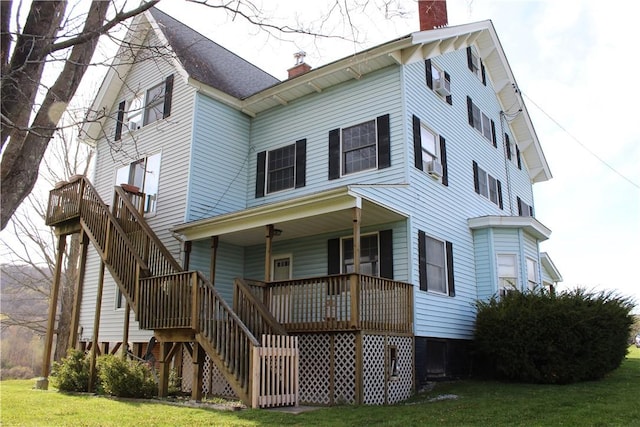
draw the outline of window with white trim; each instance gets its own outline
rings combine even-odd
[[[475,76],[482,80],[482,65],[480,57],[476,51],[474,47],[470,47],[469,50],[471,58],[469,62],[469,68]]]
[[[445,241],[429,236],[424,232],[419,230],[418,235],[419,276],[420,284],[420,290],[446,295],[453,297],[455,296],[454,263],[453,265],[453,245],[450,241]]]
[[[502,188],[501,182],[497,179],[478,166],[474,160],[473,164],[474,184],[475,192],[488,199],[495,204],[501,209],[503,209]]]
[[[528,289],[531,291],[535,290],[539,283],[538,276],[538,272],[537,261],[528,257],[526,260],[527,268],[527,273]]]
[[[374,119],[357,125],[342,129],[341,139],[342,143],[341,151],[342,155],[342,174],[344,175],[370,169],[375,169],[377,166],[377,152],[376,123]]]
[[[517,258],[515,254],[497,254],[498,276],[498,295],[503,297],[506,293],[518,290]]]
[[[295,143],[284,147],[269,151],[267,157],[267,193],[270,193],[286,189],[293,188],[295,184]]]
[[[123,100],[118,105],[117,117],[115,131],[114,140],[119,141],[122,136],[123,126],[126,126],[129,131],[133,131],[153,122],[170,116],[171,112],[172,97],[174,76],[169,74],[163,82],[156,85],[151,88],[144,93],[137,93],[132,96],[130,100]]]
[[[360,273],[372,276],[379,276],[379,246],[378,233],[362,235],[360,241]],[[343,273],[350,273],[354,272],[354,255],[353,238],[344,238],[342,241],[342,255],[343,265],[342,269]]]
[[[495,133],[495,123],[488,115],[481,111],[479,107],[475,104],[469,96],[467,96],[468,120],[470,125],[483,135],[483,137],[497,147],[497,141]]]
[[[424,165],[424,169],[422,170],[427,170],[428,164],[432,161],[440,161],[439,152],[439,138],[437,134],[429,129],[422,123],[420,129],[420,134],[422,150],[422,158]]]
[[[161,154],[159,153],[133,162],[116,170],[116,180],[115,185],[127,184],[136,186],[145,194],[144,211],[145,214],[151,214],[156,212],[156,207],[159,183],[159,177],[161,158]]]

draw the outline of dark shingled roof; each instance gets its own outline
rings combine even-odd
[[[219,45],[182,23],[154,7],[150,11],[175,53],[187,72],[192,78],[240,99],[246,98],[280,82],[279,80]]]

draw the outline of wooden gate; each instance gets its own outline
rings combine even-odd
[[[262,335],[262,346],[253,347],[253,374],[252,407],[259,407],[263,408],[283,406],[297,406],[299,398],[298,385],[299,356],[298,343],[298,337],[294,336],[270,335]]]

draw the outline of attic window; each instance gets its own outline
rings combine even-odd
[[[474,47],[469,46],[467,49],[467,64],[470,71],[486,86],[486,78],[485,69],[481,59]]]
[[[141,94],[135,96],[131,101],[127,113],[128,125],[130,130],[135,130],[141,128],[143,123],[143,97]]]

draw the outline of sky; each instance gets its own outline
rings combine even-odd
[[[578,286],[592,290],[612,290],[635,299],[640,314],[640,280],[635,268],[640,262],[640,130],[636,102],[640,97],[640,86],[637,82],[637,45],[632,30],[640,13],[640,2],[633,0],[447,0],[449,26],[490,19],[493,23],[525,101],[553,176],[552,180],[534,185],[534,202],[537,219],[552,230],[551,238],[541,244],[541,251],[548,252],[564,279],[559,289],[571,289]],[[306,62],[315,68],[362,50],[419,30],[416,0],[357,0],[368,5],[365,10],[350,14],[350,26],[335,7],[332,19],[321,19],[337,0],[252,0],[270,23],[292,25],[297,23],[330,37],[291,36],[274,33],[270,35],[236,17],[232,19],[218,11],[199,4],[176,0],[161,0],[160,8],[225,47],[280,79],[286,79],[286,70],[294,65],[294,52],[305,50]],[[93,96],[99,84],[98,80],[78,93]]]
[[[640,2],[616,0],[599,1],[555,0],[448,0],[447,5],[450,26],[490,19],[493,23],[526,104],[553,176],[551,180],[533,185],[536,218],[552,230],[551,238],[541,244],[541,250],[548,253],[564,279],[558,289],[584,288],[597,291],[606,290],[634,298],[640,313],[640,281],[636,266],[640,263],[640,131],[636,100],[640,99],[640,86],[637,79],[637,42],[631,31],[640,15]],[[286,79],[286,70],[294,65],[294,53],[302,49],[307,53],[306,62],[316,67],[418,30],[417,3],[413,0],[390,1],[386,14],[381,1],[372,1],[365,12],[350,15],[358,34],[339,20],[330,20],[320,28],[318,15],[336,1],[256,1],[275,22],[304,22],[338,38],[287,37],[289,41],[283,41],[242,23],[238,17],[233,21],[201,5],[165,0],[159,7],[208,37],[280,79]],[[349,41],[356,35],[360,43]]]

